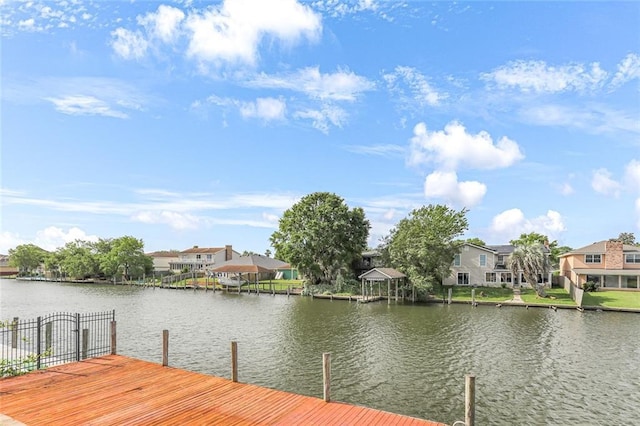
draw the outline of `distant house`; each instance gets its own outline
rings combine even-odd
[[[203,271],[212,269],[227,261],[240,257],[240,253],[232,249],[232,245],[227,245],[223,247],[207,248],[203,248],[196,246],[179,252],[177,258],[169,260],[169,270],[175,272],[179,272],[183,270],[194,271]]]
[[[18,268],[13,266],[10,266],[9,261],[9,257],[8,255],[0,254],[0,276],[9,276],[16,275],[18,272]]]
[[[264,279],[283,278],[278,276],[278,272],[282,270],[292,271],[289,264],[281,260],[258,254],[250,254],[252,255],[241,256],[222,262],[211,269],[213,273],[234,274],[252,274],[256,281]]]
[[[443,285],[450,286],[455,285],[484,286],[488,287],[505,285],[510,288],[515,285],[528,286],[522,272],[517,273],[515,278],[507,266],[507,259],[516,247],[512,245],[496,245],[480,246],[465,242],[458,253],[454,257],[450,275],[443,280]],[[547,284],[551,282],[551,272],[539,271],[538,276],[538,282]],[[546,254],[549,255],[549,249],[545,248]]]
[[[560,256],[560,274],[569,279],[575,284],[580,287],[587,281],[597,282],[602,288],[623,288],[640,290],[640,247],[624,244],[618,241],[600,241],[584,247],[571,251]]]
[[[363,252],[359,260],[354,266],[354,273],[356,277],[358,277],[370,270],[374,268],[383,267],[382,257],[380,252],[376,250],[369,250]]]
[[[170,271],[170,263],[172,262],[176,263],[179,259],[179,251],[158,251],[154,252],[145,254],[153,259],[153,267],[155,272],[166,273]]]

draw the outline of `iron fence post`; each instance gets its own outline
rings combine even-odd
[[[76,351],[76,361],[80,361],[80,314],[76,312],[76,329],[74,330],[76,334],[76,343],[75,347]]]
[[[36,331],[37,337],[37,358],[36,362],[38,371],[41,367],[41,359],[42,355],[41,344],[41,329],[42,323],[41,316],[38,316],[37,319],[37,333]]]

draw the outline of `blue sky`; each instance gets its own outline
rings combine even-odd
[[[350,207],[362,206],[372,225],[370,247],[412,209],[434,202],[469,209],[469,237],[478,237],[490,244],[502,244],[524,232],[540,232],[574,248],[640,229],[640,2],[380,2],[227,0],[222,2],[174,1],[156,2],[0,1],[1,32],[1,253],[26,242],[51,250],[77,238],[89,240],[130,235],[144,239],[146,251],[232,244],[235,249],[264,252],[283,212],[303,196],[316,191],[330,191],[342,196]]]

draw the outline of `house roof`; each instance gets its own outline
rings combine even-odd
[[[208,248],[204,247],[198,247],[196,246],[182,251],[181,250],[180,254],[198,254],[209,253],[214,254],[219,252],[225,250],[225,247],[212,247]]]
[[[265,273],[272,272],[273,270],[262,266],[249,264],[225,264],[220,266],[212,269],[214,272],[237,273]]]
[[[148,253],[145,255],[149,256],[154,257],[178,257],[180,253],[176,251],[158,251],[154,252]]]
[[[564,254],[559,257],[562,257],[577,254],[604,254],[606,251],[606,246],[607,240],[603,240],[571,251]],[[632,245],[627,244],[623,244],[623,252],[628,253],[640,253],[640,247]]]
[[[373,281],[390,279],[394,279],[405,278],[406,275],[392,268],[374,268],[362,274],[357,278],[362,279],[364,278]]]
[[[250,266],[258,266],[266,271],[271,271],[289,266],[286,262],[273,258],[257,254],[251,254],[253,255],[241,256],[235,259],[229,260],[221,264],[218,268],[214,268],[214,271],[221,272],[240,272],[236,270],[224,271],[218,269],[227,266],[231,267]],[[257,272],[252,270],[250,271],[241,271],[244,272]],[[265,271],[257,271],[261,273]]]
[[[506,245],[487,245],[486,247],[491,250],[500,254],[508,254],[512,253],[515,247],[516,246],[510,245],[512,244],[508,244]]]
[[[474,244],[468,242],[464,242],[463,246],[464,245],[470,246],[478,249],[488,251],[493,253],[497,252],[495,251],[497,250],[490,248],[492,246],[482,246]]]

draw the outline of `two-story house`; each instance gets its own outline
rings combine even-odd
[[[182,251],[178,253],[178,257],[174,260],[169,260],[169,269],[175,272],[179,272],[183,270],[194,271],[202,271],[209,270],[223,263],[241,256],[237,251],[233,250],[231,244],[224,247],[208,248],[203,248],[196,246]]]
[[[624,244],[619,241],[601,241],[566,253],[560,256],[560,274],[568,278],[575,284],[580,287],[588,281],[596,282],[603,288],[624,288],[640,290],[640,247]]]
[[[512,287],[516,284],[528,286],[521,271],[514,276],[507,266],[507,259],[514,249],[514,245],[496,245],[480,246],[465,242],[462,246],[460,252],[454,256],[450,275],[442,281],[444,286],[458,285],[465,285],[489,287],[506,285],[508,287]],[[540,271],[538,275],[538,282],[547,284],[551,282],[551,271]],[[550,254],[545,246],[545,253]]]

